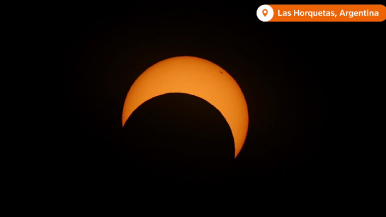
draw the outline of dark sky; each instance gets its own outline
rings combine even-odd
[[[383,54],[376,57],[375,53],[381,44],[381,29],[385,28],[384,23],[263,23],[256,18],[256,10],[263,3],[241,4],[202,4],[172,3],[111,5],[80,5],[67,11],[62,30],[65,108],[65,130],[64,141],[71,153],[66,163],[71,167],[73,182],[84,187],[96,186],[109,188],[119,186],[153,189],[169,187],[175,189],[189,189],[199,186],[220,188],[230,190],[235,184],[242,191],[269,189],[275,186],[290,186],[305,189],[309,186],[336,186],[358,169],[358,163],[349,153],[356,148],[356,134],[349,130],[359,119],[359,108],[365,104],[367,98],[364,91],[380,72],[381,68],[376,68],[375,63],[380,62]],[[152,99],[138,108],[123,129],[121,123],[123,104],[127,93],[135,79],[149,67],[160,61],[175,56],[196,56],[214,62],[229,72],[238,83],[244,94],[248,105],[250,120],[248,133],[244,146],[237,158],[233,159],[233,139],[229,126],[218,110],[200,98],[182,94],[168,94]]]

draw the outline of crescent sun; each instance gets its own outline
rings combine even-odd
[[[229,73],[217,65],[207,60],[201,58],[188,56],[171,57],[155,64],[142,73],[135,81],[131,87],[125,99],[122,116],[122,128],[130,116],[141,104],[155,97],[169,93],[180,93],[189,94],[203,99],[219,110],[229,125],[234,139],[235,152],[234,157],[236,158],[243,146],[247,135],[249,120],[247,104],[244,95],[239,86]]]

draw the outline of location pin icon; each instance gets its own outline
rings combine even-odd
[[[262,12],[264,16],[266,16],[268,12],[267,8],[266,10],[265,8]]]

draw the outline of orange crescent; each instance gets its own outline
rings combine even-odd
[[[155,97],[168,93],[183,93],[193,95],[203,99],[219,110],[226,120],[231,129],[234,140],[235,150],[235,159],[243,147],[247,135],[249,120],[247,104],[244,96],[237,82],[224,69],[209,61],[201,58],[188,56],[181,56],[167,59],[159,62],[150,67],[137,78],[131,87],[126,97],[123,110],[122,119],[122,127],[124,125],[132,113],[143,103]]]

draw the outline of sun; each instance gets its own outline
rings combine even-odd
[[[131,114],[143,103],[155,97],[168,93],[183,93],[192,95],[203,99],[219,110],[226,120],[231,129],[235,145],[235,156],[236,158],[243,146],[247,135],[249,120],[247,104],[245,98],[241,89],[231,75],[222,68],[214,63],[201,58],[189,56],[180,56],[167,59],[159,62],[150,67],[139,76],[132,85],[126,97],[124,104],[122,118],[122,125],[123,127]]]

